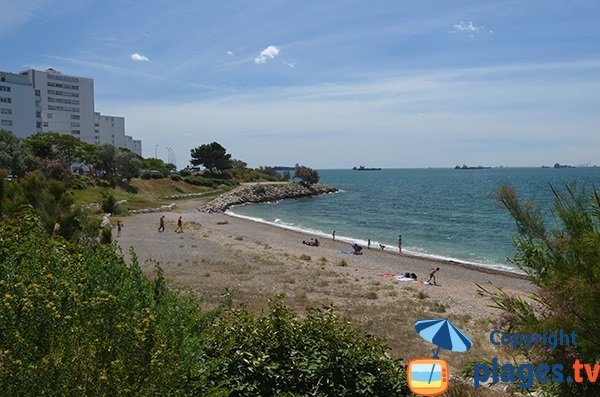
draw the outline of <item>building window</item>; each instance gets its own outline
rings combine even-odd
[[[0,97],[0,103],[12,103],[12,102],[11,98],[5,97]]]
[[[77,90],[79,89],[79,86],[77,85],[64,84],[51,82],[47,82],[47,86],[52,87]]]
[[[48,90],[48,95],[66,96],[71,97],[79,97],[79,93],[65,92],[64,91]]]
[[[71,122],[71,127],[80,127],[80,123],[78,122]]]
[[[36,111],[36,118],[41,118],[41,111]]]
[[[0,125],[5,126],[11,126],[13,125],[13,121],[11,120],[3,120],[5,119],[1,120]]]
[[[43,127],[48,128],[48,122],[43,122]]]
[[[36,122],[36,128],[39,129],[41,128],[41,122]]]
[[[41,96],[41,93],[39,89],[36,89],[35,92],[35,96],[39,96],[37,97]]]
[[[79,80],[78,78],[70,77],[59,75],[47,74],[47,78],[51,80],[55,80],[73,82],[79,82]]]
[[[71,130],[71,133],[74,135],[78,135],[80,134],[80,130]]]
[[[64,99],[60,98],[55,98],[49,97],[48,100],[48,102],[53,103],[61,103],[68,104],[79,105],[79,100]]]
[[[1,108],[0,110],[0,114],[12,114],[12,109],[6,108]]]
[[[53,118],[53,114],[51,113],[47,113],[47,118],[49,119]]]
[[[0,85],[0,91],[9,92],[11,92],[11,87],[7,86]]]
[[[70,116],[71,120],[79,120],[80,118],[80,116],[78,115],[72,115]]]

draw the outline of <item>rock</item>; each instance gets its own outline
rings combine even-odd
[[[243,186],[225,194],[207,203],[200,208],[201,211],[216,210],[224,211],[232,206],[247,203],[256,203],[277,201],[285,199],[292,199],[304,197],[310,197],[328,193],[332,193],[338,190],[334,188],[323,184],[315,184],[307,186],[296,183],[282,183],[280,184],[256,184]]]

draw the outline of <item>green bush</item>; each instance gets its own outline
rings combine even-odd
[[[197,186],[214,187],[221,183],[222,181],[196,176],[191,176],[183,178],[184,182],[192,185]]]
[[[85,395],[89,396],[144,395],[186,395],[186,380],[199,363],[196,356],[206,317],[202,315],[196,300],[179,296],[167,289],[161,271],[152,282],[144,276],[135,258],[129,266],[116,254],[113,246],[76,245],[49,238],[30,211],[16,221],[3,222],[0,228],[0,387],[3,395]]]
[[[216,387],[228,391],[223,395],[244,396],[343,396],[408,396],[404,367],[400,362],[389,358],[386,353],[387,348],[382,342],[372,337],[365,336],[353,329],[330,309],[310,310],[305,319],[298,319],[278,298],[271,302],[268,312],[258,317],[250,314],[244,310],[233,311],[229,316],[219,318],[208,334],[202,354],[202,361],[213,364],[203,367],[204,371],[195,375],[197,379],[195,393],[204,396]]]
[[[381,341],[358,332],[328,309],[309,311],[305,319],[299,319],[277,299],[272,302],[267,313],[257,316],[242,310],[226,310],[226,305],[207,313],[202,311],[198,299],[170,291],[159,267],[153,280],[146,279],[134,254],[128,265],[113,245],[79,244],[52,238],[42,229],[32,209],[0,224],[0,389],[3,395],[170,396],[279,396],[305,395],[328,396],[407,396],[404,366],[386,355],[387,348]]]
[[[104,213],[111,214],[116,214],[118,205],[117,204],[116,199],[112,193],[113,192],[107,191],[103,191],[102,193],[103,199],[101,205],[101,207],[104,212]]]
[[[531,300],[513,296],[501,290],[493,291],[482,289],[503,312],[501,323],[502,328],[513,333],[536,334],[546,330],[550,333],[562,329],[569,333],[576,332],[577,346],[558,346],[555,350],[537,346],[525,351],[518,351],[534,363],[559,363],[570,369],[576,358],[585,363],[597,363],[600,356],[600,335],[597,330],[600,319],[600,298],[598,286],[600,282],[600,194],[595,190],[590,193],[579,191],[572,185],[560,192],[551,187],[555,200],[553,213],[556,224],[553,228],[548,228],[541,210],[532,203],[520,200],[512,189],[504,186],[499,192],[499,198],[515,219],[519,233],[515,240],[517,252],[513,262],[528,274],[536,288]],[[587,396],[600,395],[600,383],[553,383],[549,382],[540,386],[547,394],[563,396]]]

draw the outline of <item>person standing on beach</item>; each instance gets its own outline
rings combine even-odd
[[[435,274],[441,269],[438,267],[434,269],[432,268],[430,273],[430,277],[427,283],[431,283],[432,279],[433,281],[433,285],[437,285],[436,280]]]
[[[182,224],[183,224],[181,215],[178,219],[177,224],[177,228],[175,230],[176,233],[183,233]]]
[[[371,245],[371,241],[369,238],[368,241],[367,247],[369,250]]]
[[[123,224],[118,220],[117,221],[117,237],[120,237],[121,236],[121,232]]]
[[[163,215],[160,217],[159,224],[158,232],[164,232],[165,228],[164,219],[164,215]]]
[[[332,234],[333,240],[334,241],[335,241],[336,233],[335,229]]]
[[[400,234],[398,238],[398,243],[399,253],[403,252],[402,251],[402,237]]]

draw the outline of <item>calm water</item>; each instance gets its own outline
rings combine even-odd
[[[499,267],[510,266],[508,259],[516,253],[511,242],[516,230],[513,220],[495,198],[495,191],[503,184],[509,184],[515,188],[521,197],[528,198],[548,208],[553,202],[549,184],[561,188],[566,182],[576,181],[579,187],[600,186],[600,168],[553,169],[515,168],[497,168],[482,170],[426,169],[392,169],[379,171],[319,170],[322,182],[341,189],[339,193],[312,198],[233,207],[230,212],[285,227],[308,231],[328,238],[335,229],[338,238],[365,245],[368,238],[372,239],[372,246],[381,243],[395,250],[399,233],[403,238],[403,249],[413,253]],[[551,211],[545,210],[546,217],[552,221]]]

